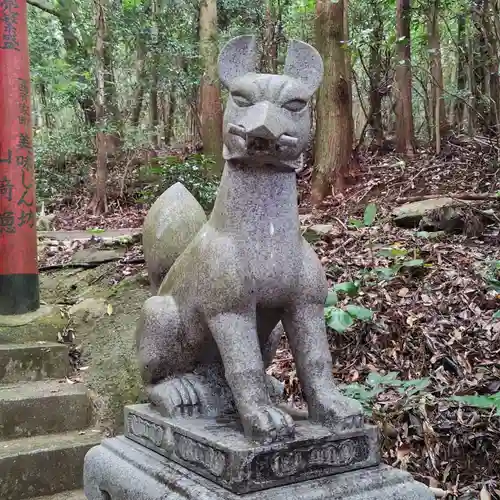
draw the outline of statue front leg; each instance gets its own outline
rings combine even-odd
[[[322,303],[296,303],[286,310],[282,320],[295,361],[300,382],[304,393],[307,399],[310,419],[339,432],[363,426],[362,407],[358,402],[342,395],[337,388],[332,373],[333,367],[326,332],[324,316],[324,307]]]
[[[226,380],[231,389],[246,436],[264,443],[268,443],[294,435],[294,423],[292,418],[284,411],[272,405],[266,385],[266,378],[264,364],[256,328],[255,312],[250,310],[245,312],[227,312],[215,315],[208,320],[209,327],[216,342],[222,359]]]

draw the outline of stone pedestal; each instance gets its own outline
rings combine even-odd
[[[368,426],[361,430],[333,436],[325,427],[305,421],[297,422],[297,431],[294,439],[267,445],[260,445],[246,441],[235,420],[222,421],[206,418],[163,418],[147,405],[133,405],[125,409],[125,436],[105,440],[101,445],[92,449],[86,456],[84,471],[85,494],[89,500],[136,500],[185,499],[208,500],[214,499],[289,500],[302,498],[311,500],[344,499],[356,500],[371,499],[429,500],[435,498],[425,486],[414,481],[410,475],[380,464],[379,448],[376,428]]]

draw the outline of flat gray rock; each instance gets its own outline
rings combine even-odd
[[[402,227],[417,227],[419,223],[425,215],[434,210],[455,206],[461,203],[454,199],[447,197],[437,197],[437,198],[408,203],[400,206],[393,209],[392,214],[393,215],[395,224]]]
[[[84,241],[92,238],[101,240],[106,243],[116,242],[123,240],[134,242],[140,241],[142,234],[142,230],[139,228],[125,228],[121,229],[106,230],[99,232],[77,230],[73,231],[38,231],[37,233],[38,239],[49,239],[59,241]]]
[[[104,250],[92,248],[78,250],[72,257],[70,261],[74,264],[81,264],[86,265],[93,264],[98,265],[109,262],[117,261],[122,259],[125,253],[125,248],[120,248]]]

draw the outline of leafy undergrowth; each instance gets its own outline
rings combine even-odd
[[[397,228],[390,222],[390,212],[399,198],[427,194],[442,194],[470,192],[495,193],[499,186],[494,151],[489,154],[460,146],[449,146],[446,158],[438,158],[424,153],[402,167],[397,157],[365,158],[362,177],[342,196],[328,198],[322,210],[312,211],[307,204],[307,187],[303,191],[303,219],[312,223],[332,223],[335,228],[314,245],[325,267],[332,287],[337,283],[358,283],[360,288],[355,297],[345,297],[345,303],[355,303],[374,312],[372,321],[357,322],[343,333],[329,331],[335,375],[346,391],[361,400],[371,411],[368,418],[379,425],[382,435],[384,460],[389,464],[409,470],[415,477],[434,488],[437,495],[446,498],[500,498],[500,418],[496,411],[500,403],[500,321],[495,316],[500,308],[499,267],[499,226],[489,226],[480,238],[446,234],[435,239],[425,233]],[[292,359],[285,342],[271,371],[286,381],[290,399],[300,402],[301,396]],[[348,222],[354,217],[360,220],[367,202],[377,203],[379,215],[372,227],[353,227]],[[397,259],[415,264],[385,273],[379,271],[393,268]],[[484,396],[467,401],[474,406],[456,401],[453,396]],[[485,200],[479,207],[499,209],[497,200]],[[393,379],[412,382],[403,385]],[[382,376],[382,385],[373,381]]]
[[[356,294],[340,293],[330,305],[340,310],[357,311],[358,318],[339,332],[329,330],[335,375],[346,391],[361,400],[369,411],[368,418],[380,426],[382,437],[384,462],[410,471],[443,498],[500,498],[500,419],[495,410],[496,395],[500,392],[500,322],[494,315],[500,309],[498,264],[500,260],[498,224],[487,227],[481,236],[473,238],[460,234],[445,234],[436,239],[425,233],[394,227],[389,211],[404,198],[421,195],[471,192],[494,194],[499,188],[498,151],[484,139],[479,138],[466,143],[446,144],[440,157],[422,151],[413,160],[404,162],[395,156],[363,156],[357,184],[340,195],[328,197],[321,209],[312,210],[308,204],[310,170],[304,170],[299,181],[303,223],[333,223],[334,229],[314,244],[332,287],[339,283],[356,283]],[[139,226],[145,210],[112,205],[114,212],[98,221],[87,219],[82,201],[79,210],[71,210],[71,219],[63,220],[68,211],[59,214],[59,227],[93,227],[99,224],[108,227]],[[301,395],[291,354],[284,341],[270,370],[286,382],[290,399],[301,404]],[[372,225],[352,224],[352,219],[362,220],[365,208],[371,201],[377,205],[377,216]],[[454,400],[455,396],[486,396],[475,406]],[[474,207],[498,210],[498,201],[493,197],[480,202]]]

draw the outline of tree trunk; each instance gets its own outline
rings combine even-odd
[[[344,4],[343,0],[336,2],[329,0],[318,0],[316,6],[316,41],[317,47],[323,58],[325,71],[323,82],[319,90],[317,101],[317,115],[314,157],[315,161],[312,186],[312,202],[316,207],[332,190],[341,191],[345,186],[345,181],[349,173],[352,155],[353,135],[353,120],[350,112],[351,106],[349,101],[350,97],[346,62],[346,54],[342,44],[345,39],[344,32]]]
[[[262,45],[262,54],[260,71],[264,73],[277,73],[278,69],[278,50],[277,27],[278,22],[276,16],[273,0],[267,0],[265,7],[265,22]]]
[[[218,77],[218,43],[217,4],[216,0],[201,0],[200,7],[200,54],[203,67],[203,74],[201,84],[201,131],[204,153],[214,158],[214,174],[220,173],[223,167],[222,150],[222,119],[223,119],[220,88]]]
[[[45,127],[49,130],[53,128],[53,116],[48,107],[47,96],[47,91],[45,83],[41,82],[38,86],[42,108],[43,119]]]
[[[176,105],[174,89],[170,89],[170,91],[164,96],[163,105],[163,116],[164,138],[164,142],[166,146],[170,145],[173,135],[173,131],[175,111],[175,103]]]
[[[432,117],[433,129],[433,135],[436,153],[439,154],[441,149],[441,137],[448,132],[448,125],[446,117],[445,104],[442,97],[443,93],[443,77],[441,53],[441,46],[439,26],[439,12],[440,4],[439,0],[433,0],[430,6],[428,16],[428,50],[430,57],[430,116]]]
[[[462,98],[455,99],[453,119],[455,128],[460,132],[463,126],[465,104],[463,99],[465,94],[467,77],[466,76],[466,62],[467,58],[466,45],[466,20],[465,15],[460,14],[457,19],[457,51],[456,76],[457,94]]]
[[[411,62],[410,19],[411,12],[410,7],[410,0],[396,0],[396,13],[397,61],[395,78],[396,82],[396,151],[412,157],[415,152],[414,130],[412,108],[412,85]]]
[[[498,41],[497,37],[499,34],[495,33],[495,23],[491,19],[495,12],[490,7],[490,0],[483,0],[483,11],[482,22],[487,51],[488,89],[487,97],[489,98],[488,115],[488,129],[493,134],[498,134],[500,95],[499,68]]]
[[[105,0],[94,0],[96,23],[96,31],[97,35],[96,44],[96,69],[97,93],[95,106],[97,125],[98,130],[96,136],[97,158],[94,195],[90,205],[92,212],[96,215],[107,211],[107,192],[106,187],[108,172],[108,148],[109,138],[106,130],[107,106],[106,85],[105,81],[106,69],[106,43],[107,33]]]
[[[152,0],[151,5],[152,16],[153,36],[154,38],[152,44],[153,48],[151,62],[151,85],[149,97],[150,97],[150,105],[149,107],[150,115],[151,139],[156,149],[158,149],[160,145],[159,121],[158,98],[159,67],[160,61],[160,53],[158,45],[158,19],[159,11],[158,0]]]
[[[137,127],[139,124],[144,96],[146,72],[145,66],[146,58],[146,47],[143,39],[139,35],[137,43],[137,50],[135,70],[136,74],[136,86],[133,94],[132,103],[132,111],[130,120],[132,127]]]
[[[476,80],[474,68],[474,40],[470,35],[467,42],[467,71],[469,91],[469,105],[467,108],[467,127],[468,135],[472,137],[474,134],[477,124],[477,115],[475,111],[476,97],[477,97],[476,88]]]
[[[381,48],[383,41],[383,21],[377,13],[372,34],[372,40],[370,46],[369,73],[369,84],[370,82],[369,99],[370,108],[369,115],[369,125],[372,127],[373,141],[378,148],[382,147],[384,140],[382,117],[382,94],[381,90],[382,84],[382,65]],[[374,5],[372,8],[376,8]]]
[[[485,38],[483,28],[483,0],[473,0],[474,8],[472,14],[473,34],[471,38],[472,44],[470,48],[469,61],[473,72],[473,76],[470,80],[473,85],[472,89],[474,110],[476,111],[474,118],[474,133],[479,129],[484,133],[489,133],[489,122],[488,118],[489,112],[489,107],[484,98],[489,94],[489,78],[488,71],[489,63],[488,44]]]
[[[350,113],[352,116],[352,84],[353,80],[352,71],[352,56],[350,46],[348,45],[349,39],[349,11],[348,7],[349,3],[349,0],[343,0],[344,4],[343,9],[343,22],[344,44],[344,49],[346,53],[345,59],[346,63],[346,76],[348,81],[349,97]]]

